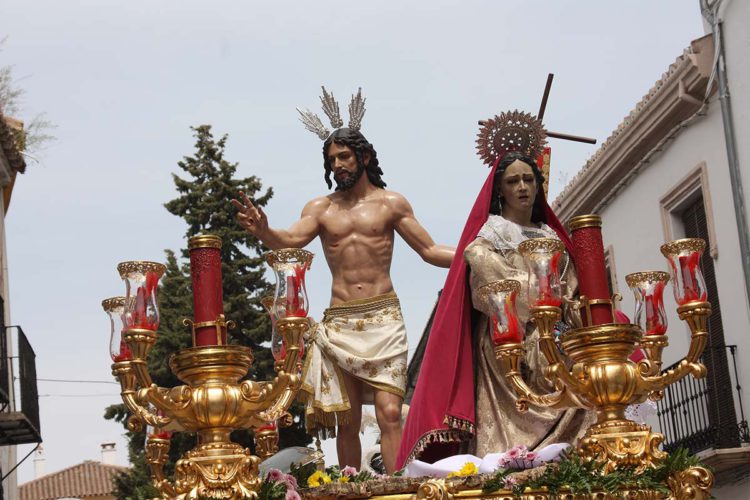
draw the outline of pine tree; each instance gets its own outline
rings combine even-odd
[[[237,180],[233,178],[237,169],[237,163],[229,163],[224,157],[227,135],[215,140],[208,124],[192,128],[196,139],[194,156],[185,157],[177,164],[187,177],[172,174],[179,196],[164,205],[169,212],[184,219],[187,224],[186,239],[201,233],[221,236],[223,292],[225,317],[237,322],[237,328],[228,332],[232,342],[253,348],[254,360],[249,377],[259,380],[268,380],[274,377],[273,362],[269,348],[260,345],[270,339],[270,321],[257,299],[272,290],[264,277],[263,245],[236,223],[234,209],[229,201],[243,191],[259,206],[265,206],[272,195],[271,187],[263,193],[260,180],[254,176]],[[182,323],[183,318],[192,318],[192,296],[187,249],[182,249],[180,260],[172,250],[166,250],[167,269],[159,290],[160,327],[158,340],[149,356],[149,369],[155,383],[163,387],[170,387],[181,384],[167,366],[170,355],[191,345],[191,333]],[[118,498],[151,498],[155,492],[147,483],[149,476],[144,454],[145,434],[128,432],[129,455],[133,468],[117,480],[116,486]],[[280,448],[309,444],[311,440],[305,433],[301,405],[294,405],[290,411],[295,415],[293,426],[280,431]],[[167,472],[171,475],[176,459],[195,445],[195,437],[184,432],[173,436]],[[105,418],[124,422],[127,416],[121,404],[107,409]],[[246,431],[234,431],[232,439],[254,451],[251,434]]]

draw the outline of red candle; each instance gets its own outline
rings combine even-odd
[[[665,282],[659,282],[654,285],[654,291],[653,295],[646,295],[645,300],[646,326],[646,335],[661,335],[665,334],[667,329],[661,317],[661,310],[663,307],[663,294],[665,286]]]
[[[493,332],[493,342],[497,345],[501,345],[513,343],[519,343],[523,340],[519,321],[515,312],[514,303],[515,305],[515,291],[504,301],[503,310],[507,325],[502,325],[498,322],[496,314],[492,316]]]
[[[115,362],[128,361],[132,359],[132,355],[130,350],[125,341],[121,339],[120,344],[120,349],[118,354],[112,356],[113,361]]]
[[[706,301],[707,295],[705,289],[701,292],[697,277],[697,272],[700,261],[700,253],[694,252],[689,255],[678,257],[683,284],[684,293],[682,299],[679,303],[681,305],[694,301]]]
[[[112,328],[112,332],[110,340],[110,356],[114,362],[129,361],[132,359],[132,354],[127,344],[124,340],[124,334],[130,328],[126,320],[126,316],[124,312],[124,297],[119,297],[116,299],[123,299],[119,303],[119,307],[115,310],[108,310],[105,308],[110,316]],[[116,318],[119,318],[119,324],[116,324]]]
[[[144,329],[154,331],[158,329],[159,323],[155,305],[159,276],[156,272],[148,271],[145,274],[145,281],[143,285],[139,286],[136,291],[134,305],[132,314],[127,323],[130,328]]]
[[[576,217],[569,222],[574,250],[576,269],[579,285],[579,294],[589,299],[595,300],[600,299],[611,300],[608,284],[601,230],[601,218],[597,215],[586,215]],[[585,326],[591,326],[612,323],[613,319],[612,307],[611,303],[591,304],[591,325],[583,313],[582,320]]]
[[[301,291],[305,276],[306,269],[306,265],[302,264],[294,265],[294,273],[287,276],[286,317],[307,317],[307,307],[302,296]]]
[[[560,307],[562,302],[560,297],[554,293],[550,284],[551,280],[550,276],[557,271],[561,254],[562,253],[557,253],[550,259],[549,270],[547,274],[540,277],[538,286],[539,288],[539,294],[535,304],[538,306],[551,306]]]
[[[194,323],[215,322],[223,312],[223,293],[221,269],[221,238],[211,235],[200,235],[190,239],[189,246],[193,296],[194,318]],[[222,326],[220,343],[217,337],[216,325],[195,328],[195,346],[226,345],[226,329]]]

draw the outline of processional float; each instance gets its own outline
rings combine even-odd
[[[300,387],[304,334],[309,328],[307,296],[304,279],[313,254],[296,248],[269,252],[266,260],[276,273],[275,295],[261,300],[272,319],[271,349],[275,359],[276,377],[270,381],[245,380],[254,359],[249,348],[227,343],[227,331],[234,323],[223,315],[221,276],[221,240],[209,235],[193,237],[189,243],[195,318],[184,323],[191,328],[193,345],[172,355],[169,367],[185,385],[165,389],[153,384],[147,365],[148,355],[156,341],[159,318],[156,293],[166,267],[155,262],[134,261],[122,263],[117,267],[126,284],[126,296],[109,298],[102,302],[112,321],[110,352],[113,360],[112,371],[121,384],[121,396],[130,413],[128,428],[137,431],[148,425],[146,452],[154,483],[165,498],[194,499],[205,497],[231,500],[256,497],[261,481],[258,465],[262,459],[229,439],[232,429],[255,429],[257,454],[266,457],[277,451],[278,429],[289,417],[287,411]],[[680,239],[660,247],[668,261],[679,314],[692,331],[690,350],[676,368],[661,373],[661,356],[668,342],[663,296],[670,274],[658,271],[633,273],[625,277],[636,298],[635,324],[617,323],[613,313],[617,297],[609,296],[601,235],[601,219],[594,215],[577,217],[570,222],[581,296],[572,305],[581,312],[582,326],[555,336],[555,326],[562,316],[562,285],[557,265],[565,248],[560,240],[543,238],[528,240],[519,246],[529,269],[529,305],[540,334],[539,345],[549,364],[545,374],[557,391],[538,395],[523,379],[520,368],[524,353],[523,332],[514,305],[522,284],[512,280],[492,282],[481,289],[495,309],[492,319],[497,358],[518,397],[517,408],[523,413],[531,405],[554,408],[585,408],[595,412],[597,419],[579,442],[577,453],[584,459],[605,463],[605,472],[623,466],[641,468],[657,466],[667,455],[658,448],[664,436],[626,418],[625,409],[630,405],[660,398],[665,387],[686,376],[705,377],[706,367],[699,361],[707,342],[707,319],[711,312],[699,262],[706,243],[697,239]],[[675,498],[709,498],[713,473],[696,465],[667,480]],[[164,474],[172,434],[167,428],[197,433],[198,445],[177,460],[173,482]],[[429,480],[421,490],[423,498],[433,493],[453,496]],[[635,362],[628,358],[638,346],[645,352],[645,359]]]
[[[539,331],[539,346],[548,363],[544,376],[555,386],[555,392],[543,394],[536,393],[523,379],[520,365],[525,349],[514,302],[522,286],[518,281],[506,280],[486,284],[482,291],[493,305],[493,317],[495,352],[504,373],[517,395],[517,410],[525,413],[530,405],[551,408],[585,408],[596,413],[596,421],[580,440],[576,451],[585,460],[593,460],[605,464],[605,473],[621,467],[635,467],[640,470],[659,465],[667,456],[659,447],[665,436],[652,432],[650,426],[634,422],[624,416],[628,405],[643,403],[646,399],[659,400],[667,386],[689,375],[699,378],[706,376],[706,367],[699,361],[707,342],[707,319],[712,312],[699,262],[706,243],[699,239],[683,239],[664,244],[660,249],[668,261],[679,316],[691,329],[691,342],[687,354],[675,368],[661,373],[662,353],[668,343],[666,314],[664,310],[663,293],[670,275],[660,271],[640,272],[627,275],[626,280],[636,299],[635,325],[617,322],[614,312],[619,297],[609,295],[601,233],[601,218],[595,214],[573,218],[569,223],[576,260],[580,297],[571,305],[580,311],[583,326],[562,333],[556,339],[555,326],[561,318],[563,297],[558,264],[565,247],[560,240],[544,238],[527,240],[519,246],[529,271],[528,295],[531,314]],[[714,476],[709,470],[696,465],[669,479],[674,498],[709,498]],[[645,358],[636,362],[629,357],[638,346],[645,352]]]
[[[227,329],[234,327],[234,322],[225,318],[223,308],[221,266],[221,240],[217,236],[203,235],[190,238],[189,246],[194,312],[194,320],[185,319],[183,323],[191,329],[193,346],[176,352],[169,360],[170,369],[185,385],[164,389],[153,383],[148,368],[148,354],[156,342],[159,317],[157,302],[158,284],[166,269],[161,263],[140,261],[123,262],[116,267],[126,284],[126,296],[105,299],[103,306],[111,318],[112,326],[110,353],[113,360],[112,373],[120,382],[122,399],[131,414],[127,422],[128,428],[134,432],[148,425],[146,453],[154,484],[165,498],[192,499],[204,497],[233,500],[256,497],[261,481],[258,467],[261,460],[277,451],[278,435],[277,426],[291,423],[287,411],[300,387],[303,350],[303,334],[309,329],[307,296],[304,278],[312,259],[312,253],[299,249],[288,249],[269,252],[265,258],[276,274],[276,289],[271,301],[263,301],[272,318],[272,352],[274,356],[276,376],[271,381],[258,381],[246,379],[253,362],[251,348],[227,343]],[[197,445],[177,460],[173,482],[165,478],[164,467],[169,455],[171,428],[197,433]],[[239,429],[254,429],[259,457],[230,440],[230,432]]]

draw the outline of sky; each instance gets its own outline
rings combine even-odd
[[[288,227],[298,216],[305,202],[328,191],[323,179],[321,141],[298,122],[295,106],[319,111],[320,85],[334,92],[343,110],[359,86],[368,102],[362,130],[377,151],[388,187],[410,200],[418,219],[438,243],[455,245],[487,171],[474,152],[478,121],[512,109],[537,113],[547,73],[556,74],[544,120],[548,130],[598,138],[600,145],[694,38],[704,35],[697,1],[676,0],[611,2],[579,1],[440,0],[399,2],[285,1],[5,0],[0,4],[0,66],[12,65],[17,85],[25,90],[21,119],[45,113],[56,137],[17,180],[6,221],[11,322],[22,326],[36,352],[38,378],[110,382],[109,323],[100,305],[102,298],[125,294],[115,266],[124,260],[164,260],[164,250],[186,247],[185,224],[162,206],[176,196],[171,174],[178,173],[177,161],[193,152],[192,126],[211,124],[216,135],[229,134],[226,158],[239,163],[237,177],[255,175],[275,193],[265,210],[273,227]],[[127,463],[122,427],[102,418],[105,406],[121,401],[115,384],[39,381],[41,428],[48,473],[88,460],[100,460],[100,443],[117,442],[119,464]],[[398,239],[391,272],[404,312],[411,350],[416,346],[447,271],[427,264]],[[555,196],[599,147],[552,139],[551,197]],[[317,241],[308,247],[317,255],[307,281],[313,316],[319,318],[330,297],[330,278]],[[19,467],[19,483],[34,479],[31,457]],[[329,463],[336,463],[330,443],[325,445]],[[33,447],[20,446],[19,460]]]

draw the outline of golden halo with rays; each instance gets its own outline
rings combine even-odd
[[[477,152],[483,162],[491,166],[497,159],[512,151],[519,151],[536,160],[546,144],[546,132],[541,121],[536,116],[515,110],[508,112],[504,112],[485,122],[480,128],[477,140]]]

